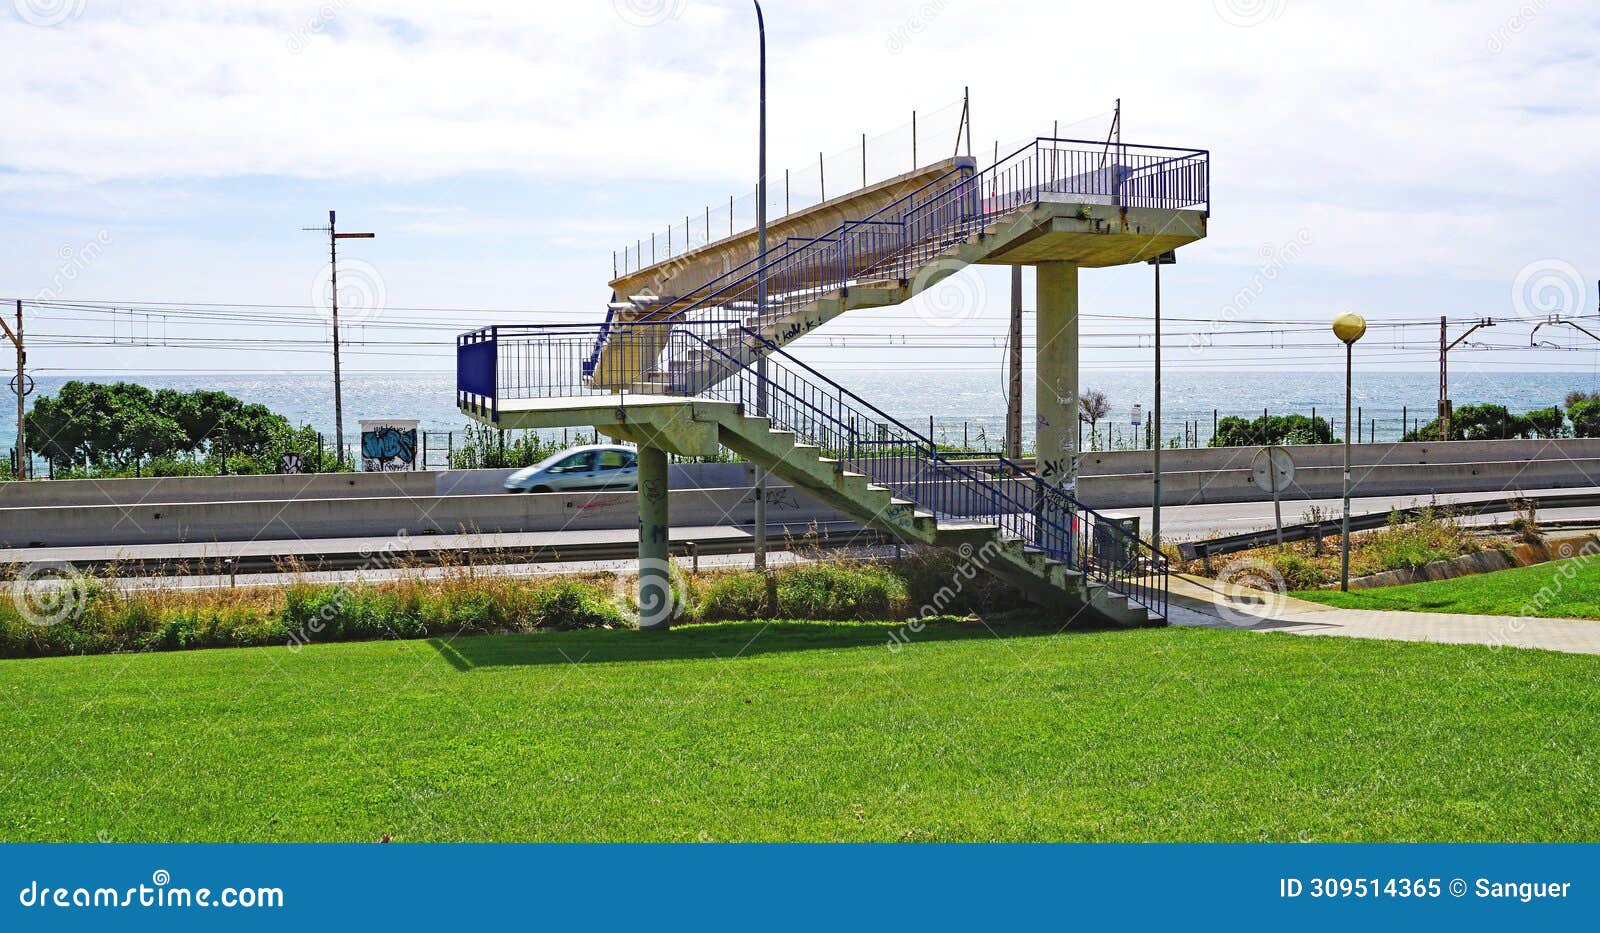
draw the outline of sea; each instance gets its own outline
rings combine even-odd
[[[1162,437],[1185,446],[1205,446],[1221,417],[1295,413],[1325,417],[1338,427],[1343,418],[1343,373],[1177,371],[1164,375]],[[827,374],[883,412],[922,432],[932,429],[934,440],[980,450],[999,450],[1004,437],[1005,385],[1000,372],[850,369]],[[450,431],[459,436],[469,421],[454,408],[454,373],[436,372],[353,372],[345,374],[343,390],[347,444],[355,444],[359,419],[417,419],[434,452],[448,449]],[[68,379],[139,382],[151,388],[216,389],[268,406],[298,424],[310,424],[333,439],[332,378],[318,374],[185,374],[73,376],[53,373],[36,377],[35,394],[52,394]],[[1438,391],[1437,372],[1360,372],[1353,388],[1353,418],[1359,413],[1361,440],[1390,441],[1434,416]],[[1501,403],[1514,412],[1560,404],[1567,391],[1600,391],[1600,375],[1595,372],[1466,372],[1451,375],[1451,394],[1456,406],[1478,402]],[[1085,448],[1118,449],[1145,444],[1153,394],[1151,373],[1095,371],[1083,386],[1106,394],[1111,411],[1084,440]],[[1030,448],[1034,422],[1031,371],[1024,382],[1024,446]],[[15,442],[14,420],[0,413],[0,441],[8,448]]]

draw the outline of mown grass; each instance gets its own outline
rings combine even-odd
[[[1600,620],[1600,562],[1588,555],[1563,560],[1450,579],[1345,592],[1316,589],[1292,594],[1299,598],[1347,608],[1591,619]]]
[[[982,625],[931,625],[891,652],[893,624],[729,622],[686,627],[666,634],[605,630],[281,647],[0,661],[0,840],[379,840],[806,840],[1596,840],[1600,828],[1594,749],[1600,746],[1600,721],[1589,711],[1600,684],[1600,658],[1540,652],[1203,630],[1056,633],[1056,622],[992,632]]]

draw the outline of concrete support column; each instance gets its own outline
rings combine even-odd
[[[659,448],[642,446],[638,449],[639,571],[639,587],[640,629],[669,629],[673,617],[674,599],[671,589],[671,569],[669,548],[668,473],[667,453]]]
[[[1074,492],[1079,460],[1079,361],[1078,268],[1069,262],[1040,263],[1036,269],[1036,438],[1037,472],[1048,486]],[[1045,550],[1076,565],[1079,549],[1074,518],[1062,503],[1047,499],[1040,511],[1040,521],[1036,530],[1036,543]]]
[[[1078,267],[1066,262],[1039,263],[1036,272],[1036,450],[1039,475],[1052,485],[1073,487],[1078,470],[1079,348]]]

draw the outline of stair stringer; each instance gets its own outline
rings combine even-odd
[[[844,469],[839,461],[823,456],[820,447],[797,442],[793,432],[771,429],[770,418],[734,415],[719,419],[719,443],[861,523],[912,544],[954,549],[979,572],[991,572],[1020,590],[1033,603],[1069,615],[1069,622],[1127,627],[1152,625],[1152,614],[1102,585],[1086,581],[1081,573],[1017,538],[1002,537],[997,526],[981,522],[938,518],[910,501],[895,496],[890,489],[871,483],[865,475]]]
[[[863,279],[822,294],[813,301],[764,321],[754,316],[747,324],[753,332],[779,348],[812,332],[846,312],[895,306],[910,300],[968,266],[978,264],[999,251],[1011,249],[1039,235],[1051,223],[1052,213],[1034,208],[1015,211],[979,230],[937,247],[924,243],[912,247],[912,252],[928,249],[930,253],[912,268],[910,278]],[[732,326],[726,334],[711,339],[720,354],[709,360],[676,360],[677,372],[671,376],[657,368],[645,373],[630,391],[661,392],[669,385],[691,395],[729,375],[734,360],[742,369],[756,361],[758,342]],[[892,259],[883,263],[883,271],[898,271],[902,263]]]

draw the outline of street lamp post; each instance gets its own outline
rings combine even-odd
[[[766,309],[766,282],[765,267],[767,247],[766,197],[766,69],[764,19],[759,2],[754,2],[758,25],[759,61],[758,179],[756,201],[758,252],[756,284],[758,328],[764,325]],[[766,569],[767,532],[766,471],[757,464],[753,535],[754,567],[758,572]],[[758,348],[755,363],[757,378],[757,415],[768,416],[768,388],[766,382],[767,370],[765,353]]]
[[[1348,591],[1349,573],[1349,545],[1351,478],[1351,414],[1353,351],[1354,344],[1364,335],[1366,327],[1364,318],[1353,312],[1344,312],[1333,321],[1332,328],[1336,337],[1346,344],[1346,390],[1344,428],[1343,509],[1341,531],[1341,564],[1340,585],[1341,591]]]

